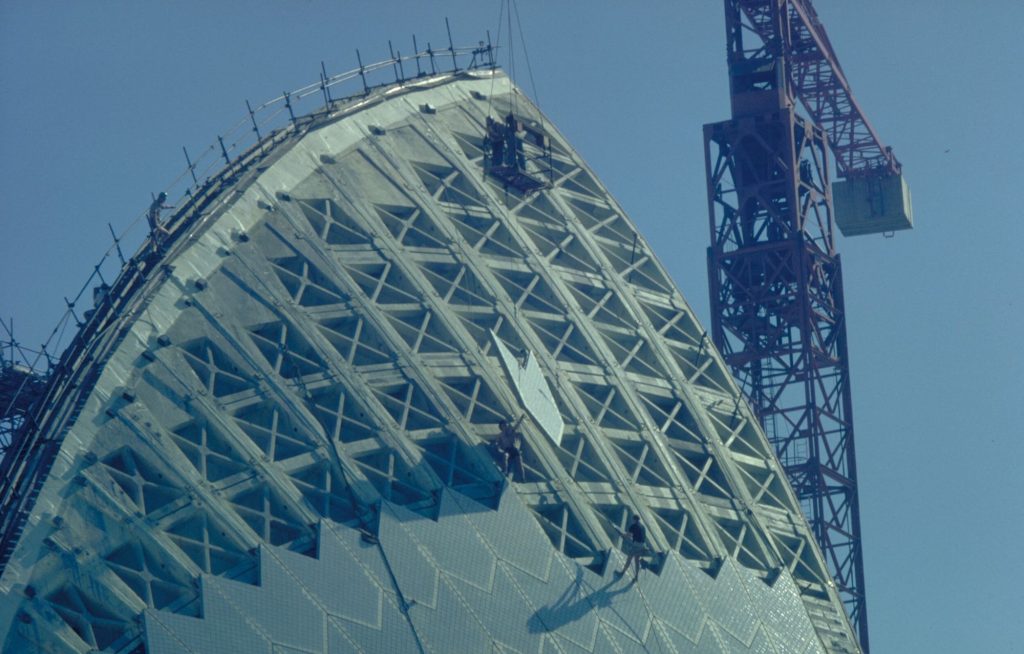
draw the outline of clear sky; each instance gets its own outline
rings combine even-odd
[[[888,239],[876,236],[841,239],[847,309],[871,640],[873,653],[1022,652],[1024,507],[1022,411],[1024,307],[1020,294],[1024,212],[1017,195],[1024,184],[1022,1],[940,2],[925,0],[814,1],[860,104],[884,141],[893,146],[913,190],[916,230]],[[444,16],[449,17],[457,44],[471,44],[498,31],[499,0],[433,2],[280,0],[35,2],[0,0],[0,317],[14,320],[19,341],[34,348],[44,341],[111,241],[106,223],[121,231],[145,211],[151,197],[184,170],[183,145],[198,153],[245,115],[245,99],[258,103],[318,79],[321,60],[332,74],[355,68],[357,47],[366,62],[388,58],[388,39],[407,54],[413,39],[446,47]],[[708,235],[701,125],[729,118],[722,3],[718,0],[656,2],[519,0],[519,11],[536,89],[517,56],[517,80],[576,147],[645,234],[706,326],[708,322],[706,255]],[[137,229],[124,244],[132,252],[142,237]]]

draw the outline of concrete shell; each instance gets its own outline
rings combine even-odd
[[[32,496],[0,581],[0,639],[6,652],[461,652],[856,652],[855,640],[800,508],[770,447],[692,311],[625,213],[549,121],[498,72],[437,75],[341,102],[268,138],[239,165],[212,181],[173,217],[169,242],[136,256],[80,338],[80,347],[51,385],[52,402],[35,433],[37,473],[12,491]],[[535,356],[565,425],[558,445],[529,419],[523,423],[522,474],[503,475],[494,447],[499,421],[525,412],[499,358],[492,332],[510,352]],[[551,138],[552,154],[529,165],[550,187],[525,196],[482,173],[484,122],[513,108]],[[646,528],[649,554],[636,584],[614,574],[624,563],[621,532],[634,513]]]

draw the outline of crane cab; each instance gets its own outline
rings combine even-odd
[[[902,174],[884,174],[853,177],[837,181],[832,186],[832,191],[835,221],[844,236],[894,232],[913,228],[913,221],[910,189]]]

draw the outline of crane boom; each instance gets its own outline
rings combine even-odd
[[[826,131],[837,168],[836,176],[842,178],[869,175],[899,175],[901,168],[890,147],[884,145],[854,97],[824,28],[809,0],[740,0],[735,4],[742,10],[748,29],[758,36],[766,55],[784,63],[789,94],[799,100],[813,121]],[[737,54],[748,60],[753,51]]]

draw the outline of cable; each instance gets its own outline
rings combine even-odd
[[[500,4],[498,21],[497,40],[496,38],[495,48],[500,49],[501,38],[503,27],[503,22],[505,6],[505,0],[502,0]],[[488,94],[487,116],[490,117],[494,93],[494,87],[496,76],[492,74],[490,90]]]
[[[512,36],[512,9],[511,0],[507,14],[509,38],[509,55],[510,77],[509,91],[512,99],[512,113],[517,114],[517,101],[514,89],[514,85],[516,77],[515,67],[514,40]]]
[[[525,41],[524,31],[521,25],[518,7],[515,0],[510,0],[511,8],[514,9],[516,16],[516,21],[519,31],[523,54],[525,60],[527,65],[529,77],[535,105],[540,109],[540,104],[539,94],[534,79]],[[541,127],[544,127],[543,117],[543,113],[540,112]]]

